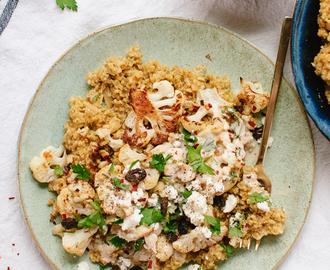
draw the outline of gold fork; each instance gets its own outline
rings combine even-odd
[[[257,160],[255,167],[257,170],[257,180],[264,186],[266,191],[270,194],[272,189],[272,183],[270,179],[265,172],[263,166],[266,153],[268,145],[268,141],[274,116],[276,102],[281,81],[282,77],[286,54],[291,34],[292,22],[292,17],[285,17],[282,26],[280,39],[274,73],[271,90],[269,102],[265,119],[263,132],[260,144],[259,154]],[[255,250],[257,251],[260,245],[261,238],[260,240],[256,240],[256,245]],[[250,248],[251,240],[251,236],[248,241],[248,249]]]

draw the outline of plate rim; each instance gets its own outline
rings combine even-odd
[[[275,67],[274,62],[257,46],[247,39],[241,36],[233,31],[212,23],[200,20],[178,16],[156,16],[154,17],[141,17],[105,26],[84,37],[74,44],[61,55],[51,67],[42,79],[37,89],[30,100],[21,125],[17,142],[17,153],[16,157],[17,173],[17,183],[18,185],[20,202],[25,221],[33,238],[36,245],[43,256],[51,266],[53,266],[56,270],[60,270],[48,257],[44,252],[36,238],[36,237],[30,224],[24,208],[22,196],[20,170],[20,161],[22,137],[23,131],[24,129],[33,104],[37,95],[40,91],[45,81],[56,66],[73,48],[89,38],[107,29],[119,27],[141,21],[149,20],[168,19],[201,24],[226,32],[243,41],[260,53]],[[314,139],[310,123],[306,113],[306,111],[293,86],[283,73],[283,78],[287,84],[297,102],[302,113],[309,128],[309,135],[313,148],[313,179],[311,185],[311,192],[305,216],[301,226],[294,240],[288,250],[272,269],[273,270],[277,268],[280,263],[284,260],[295,244],[303,228],[310,209],[314,189],[315,177],[315,167],[316,163]]]

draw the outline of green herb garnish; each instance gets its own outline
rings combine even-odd
[[[250,202],[251,203],[263,202],[269,200],[269,196],[264,197],[261,193],[254,192],[254,193],[249,196]]]
[[[217,233],[217,235],[220,235],[221,232],[220,219],[215,218],[211,216],[207,216],[206,214],[205,219],[205,221],[210,225],[210,229],[212,233]]]
[[[125,244],[127,243],[126,240],[123,239],[117,236],[114,237],[108,241],[115,246],[115,247],[120,248]]]
[[[128,187],[127,185],[120,183],[120,179],[116,177],[112,180],[114,181],[114,186],[121,189],[127,189]]]
[[[56,3],[63,11],[65,7],[74,11],[77,11],[77,4],[75,0],[56,0]]]
[[[215,175],[214,170],[214,169],[209,166],[205,164],[205,162],[207,159],[208,158],[203,158],[200,153],[203,146],[204,145],[199,145],[196,149],[193,147],[189,145],[187,145],[188,150],[189,162],[190,164],[193,168],[193,170],[199,172],[212,175]]]
[[[223,251],[225,251],[227,254],[227,256],[231,254],[235,249],[235,248],[229,245],[228,246],[221,244],[219,245],[222,247]]]
[[[82,165],[82,166],[79,164],[75,165],[72,165],[71,167],[73,171],[73,172],[79,174],[76,177],[79,179],[85,179],[89,180],[91,174],[88,170],[85,165]]]
[[[192,194],[192,190],[188,191],[190,190],[185,190],[182,195],[184,195],[182,196],[186,199]]]
[[[112,225],[116,225],[121,224],[124,222],[123,218],[121,218],[115,221],[111,222]]]
[[[143,209],[141,212],[141,213],[143,216],[143,217],[140,222],[140,224],[141,226],[144,222],[146,225],[150,225],[152,224],[160,221],[166,218],[165,217],[165,216],[161,214],[161,211],[154,208],[150,208],[146,209]]]
[[[232,183],[233,179],[238,177],[237,174],[237,172],[235,171],[231,172],[230,171],[231,180],[230,178],[230,183]]]
[[[92,100],[92,104],[93,103],[96,101],[100,94],[98,94],[94,96]]]
[[[167,223],[165,225],[163,229],[164,233],[166,234],[170,232],[175,232],[178,227],[177,221],[176,223],[173,219],[172,221],[170,221]]]
[[[136,252],[140,250],[142,246],[145,242],[144,238],[139,238],[139,239],[135,241],[134,246],[135,244],[135,252]]]
[[[182,133],[184,135],[184,139],[188,145],[188,143],[189,143],[193,145],[195,145],[197,143],[198,139],[194,134],[192,134],[186,130],[184,129],[183,128]]]
[[[54,169],[54,172],[55,174],[60,176],[64,174],[63,170],[62,169],[58,164]]]
[[[165,163],[173,156],[169,154],[169,155],[166,156],[166,158],[164,158],[163,154],[152,155],[152,161],[149,162],[150,167],[154,168],[162,172],[164,172]]]
[[[129,169],[130,171],[134,166],[135,164],[139,162],[139,160],[134,161],[130,166]]]

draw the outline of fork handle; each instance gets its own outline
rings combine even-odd
[[[266,153],[268,144],[268,140],[270,133],[275,111],[276,102],[281,81],[288,46],[291,34],[292,24],[292,17],[285,17],[282,26],[280,39],[276,61],[270,96],[269,104],[268,106],[264,124],[263,134],[261,140],[258,158],[257,160],[257,164],[263,163]]]

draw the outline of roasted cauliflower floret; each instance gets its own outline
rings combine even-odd
[[[116,261],[117,253],[115,253],[115,252],[120,249],[116,247],[112,244],[108,240],[106,245],[103,240],[95,238],[96,239],[92,240],[88,246],[89,251],[89,255],[93,263],[94,262],[100,262],[104,265],[110,263],[114,264]]]
[[[163,236],[159,236],[156,243],[156,249],[157,253],[156,254],[156,258],[163,262],[169,259],[172,255],[174,250],[172,246],[172,244],[167,241],[166,236],[162,235]]]
[[[66,152],[64,146],[61,145],[57,150],[54,146],[49,146],[40,153],[39,157],[34,157],[31,161],[29,165],[35,179],[41,183],[47,183],[56,179],[59,177],[55,172],[54,168],[58,165],[62,168],[66,165]]]
[[[207,137],[211,133],[217,134],[224,129],[228,129],[229,127],[227,122],[223,115],[222,111],[229,107],[233,106],[233,104],[221,98],[217,92],[215,88],[211,89],[207,89],[198,91],[197,95],[197,99],[201,105],[198,110],[195,114],[189,116],[185,116],[181,117],[181,122],[184,128],[191,133],[197,134],[201,137]],[[208,115],[212,118],[210,121],[205,120],[204,117]]]
[[[189,233],[181,236],[177,241],[173,242],[173,248],[178,251],[183,253],[187,253],[191,251],[196,252],[200,250],[214,245],[220,241],[221,241],[223,237],[227,234],[228,230],[226,226],[221,226],[221,232],[218,236],[216,233],[212,234],[208,239],[205,235],[204,228],[202,227],[197,227]]]
[[[130,89],[129,99],[134,111],[130,113],[125,122],[127,127],[123,136],[123,141],[131,146],[142,147],[146,145],[149,141],[154,145],[158,145],[164,143],[167,139],[169,133],[174,131],[182,113],[182,107],[184,99],[183,94],[179,91],[174,91],[173,87],[169,88],[168,84],[163,81],[153,86],[159,88],[157,93],[150,94],[143,90],[135,89]],[[173,98],[169,99],[161,99],[170,96],[171,91]]]
[[[68,217],[73,217],[72,213],[78,214],[82,214],[88,216],[96,210],[89,204],[94,200],[95,196],[95,192],[92,186],[88,182],[81,180],[75,182],[62,189],[60,193],[57,198],[57,207],[58,211],[61,215],[65,214]]]
[[[128,144],[126,144],[120,149],[119,154],[119,161],[125,166],[129,165],[135,161],[137,160],[141,161],[141,162],[147,158],[147,156],[143,154],[137,153],[136,151],[132,150]]]
[[[97,225],[93,225],[90,229],[83,229],[77,230],[73,233],[64,233],[63,237],[62,238],[62,245],[68,253],[79,255],[77,256],[82,256],[90,242],[91,242],[93,235],[98,231],[98,227]]]
[[[268,92],[264,92],[260,83],[258,82],[253,82],[245,80],[241,78],[240,80],[241,88],[239,94],[237,95],[238,101],[239,99],[243,106],[243,113],[248,114],[252,113],[256,113],[263,109],[268,105],[269,101],[270,94]]]

